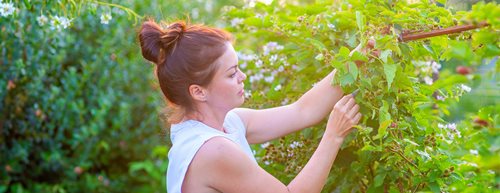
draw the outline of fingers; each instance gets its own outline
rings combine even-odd
[[[346,95],[343,97],[338,101],[336,105],[342,105],[346,104],[349,99],[353,97],[350,95]]]
[[[353,122],[355,126],[358,122],[359,123],[360,120],[362,116],[361,113],[358,112],[354,118],[353,120],[355,120]]]
[[[353,117],[358,113],[360,108],[359,105],[355,104],[354,107],[353,107],[347,112],[347,116],[349,117]]]

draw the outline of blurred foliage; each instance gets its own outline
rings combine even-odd
[[[357,99],[364,117],[356,133],[351,134],[342,147],[323,192],[496,192],[500,187],[498,176],[500,156],[500,116],[500,97],[498,81],[500,46],[500,6],[494,3],[477,3],[468,11],[455,11],[445,7],[446,1],[421,1],[345,0],[337,1],[319,0],[312,3],[303,3],[296,1],[274,1],[268,5],[264,3],[229,8],[224,16],[231,30],[235,35],[242,68],[248,74],[247,88],[251,97],[246,105],[250,107],[262,108],[292,103],[334,67],[338,70],[333,84],[340,85],[347,94],[359,88]],[[254,146],[258,159],[264,168],[285,183],[290,182],[307,162],[322,136],[324,124],[272,142]],[[491,26],[480,29],[404,43],[398,41],[400,34],[423,32],[486,20]]]
[[[360,93],[365,109],[380,108],[375,113],[365,112],[372,119],[365,119],[363,128],[351,137],[339,155],[324,191],[392,192],[400,190],[485,192],[498,189],[499,121],[498,56],[498,4],[478,4],[469,12],[452,11],[426,3],[406,4],[401,1],[390,1],[398,7],[379,1],[291,1],[275,0],[269,5],[254,0],[136,1],[3,1],[0,13],[0,192],[164,192],[169,137],[162,120],[163,98],[153,75],[153,66],[142,59],[136,38],[138,24],[147,17],[168,21],[191,18],[192,23],[202,23],[226,28],[234,33],[241,66],[247,73],[248,107],[263,108],[291,103],[331,70],[331,64],[340,70],[337,77],[347,77],[340,81],[346,91],[364,87]],[[324,124],[270,143],[253,146],[259,161],[264,168],[285,183],[292,179],[309,158],[322,134]],[[493,25],[487,28],[452,36],[401,44],[394,42],[401,29],[428,30],[436,26],[446,27],[466,20],[489,20]],[[435,61],[442,65],[434,86],[425,85],[423,78],[431,75],[416,64],[431,64]],[[353,57],[345,55],[372,38],[376,40],[380,55],[375,57],[355,51]],[[403,95],[420,105],[411,106],[409,100],[390,108],[383,100]],[[438,128],[438,124],[454,124],[463,137],[449,141],[450,131]],[[355,73],[346,69],[345,63],[354,68],[357,59],[367,63]],[[455,73],[458,66],[467,66],[473,72],[465,76]],[[368,74],[373,84],[371,90],[359,80]],[[457,87],[457,83],[470,85],[472,92],[467,93]],[[443,101],[431,97],[435,90],[447,98]],[[396,61],[408,69],[390,66]],[[381,34],[390,23],[390,34]],[[402,95],[398,95],[395,88],[404,88]],[[390,119],[378,122],[381,114]],[[411,113],[394,114],[397,109]],[[389,127],[380,130],[380,122]],[[367,97],[375,92],[381,97]],[[400,146],[395,152],[385,150]],[[387,76],[394,80],[388,85]]]
[[[227,4],[231,1],[194,1],[189,3],[177,1],[115,1],[111,2],[62,0],[58,1],[3,1],[0,17],[0,153],[0,192],[164,192],[169,138],[160,119],[163,100],[152,72],[153,66],[142,59],[136,38],[139,22],[147,16],[152,18],[170,20],[190,17],[193,22],[213,23],[222,4]]]

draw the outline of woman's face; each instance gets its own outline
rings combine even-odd
[[[238,60],[237,55],[232,45],[229,42],[225,44],[227,48],[225,52],[216,62],[219,66],[211,82],[207,87],[208,93],[207,103],[213,107],[229,111],[230,110],[239,106],[243,104],[244,100],[244,85],[243,81],[246,79],[246,75],[238,68]]]

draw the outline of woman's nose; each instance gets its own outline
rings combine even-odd
[[[240,82],[239,80],[240,83],[244,81],[247,77],[246,74],[241,71],[240,72]]]

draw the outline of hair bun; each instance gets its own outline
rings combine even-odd
[[[142,54],[144,58],[148,60],[157,64],[162,61],[164,57],[164,53],[168,52],[168,50],[175,48],[176,42],[179,40],[186,28],[186,24],[183,22],[175,22],[169,25],[165,31],[159,24],[152,20],[148,20],[142,24],[139,34],[139,39],[141,47]]]
[[[186,28],[186,24],[185,23],[181,21],[182,22],[176,22],[169,25],[168,25],[167,29],[164,34],[161,38],[161,42],[162,42],[164,48],[168,50],[169,49],[172,47],[175,47],[176,42],[181,38]]]

